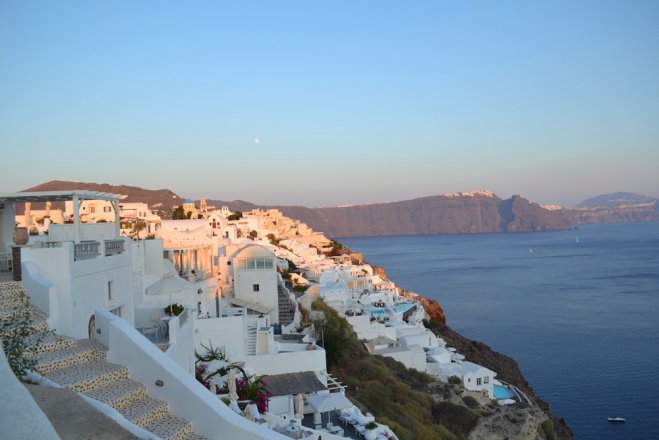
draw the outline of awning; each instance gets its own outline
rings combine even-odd
[[[327,387],[319,381],[316,375],[312,370],[307,372],[291,373],[287,373],[275,375],[269,375],[264,379],[267,384],[267,388],[271,392],[273,397],[289,395],[304,394],[327,390]]]
[[[233,297],[235,298],[228,298],[229,302],[239,307],[244,307],[255,311],[262,314],[268,314],[274,309],[263,305],[240,299]]]
[[[321,395],[314,395],[307,397],[307,402],[313,407],[315,411],[321,413],[336,410],[346,409],[355,405],[346,398],[344,394],[336,392],[338,393],[323,394]]]

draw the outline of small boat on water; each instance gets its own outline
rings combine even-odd
[[[612,423],[625,423],[626,421],[626,419],[621,417],[608,417],[607,420]]]

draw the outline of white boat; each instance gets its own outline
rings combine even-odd
[[[622,423],[626,422],[626,419],[621,417],[608,417],[607,420],[612,423]]]

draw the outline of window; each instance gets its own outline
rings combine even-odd
[[[259,292],[260,290],[260,285],[258,284],[253,284],[253,292]]]
[[[113,299],[113,281],[108,281],[107,286],[108,301],[112,301]]]
[[[487,384],[489,383],[489,376],[485,376],[487,377],[484,377],[484,383]]]
[[[241,259],[237,261],[237,267],[240,269],[254,269],[258,270],[273,269],[274,267],[274,262],[272,258],[252,258],[250,259]]]
[[[95,205],[91,205],[89,208],[89,212],[93,214],[94,213],[96,212],[96,208]]]
[[[482,380],[481,378],[477,378],[477,385],[482,385]]]
[[[104,206],[103,208],[103,212],[107,213],[111,212],[111,207],[107,206]]]

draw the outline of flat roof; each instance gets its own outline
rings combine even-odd
[[[273,375],[269,375],[264,379],[267,384],[267,388],[271,392],[273,397],[298,394],[303,393],[309,393],[327,390],[327,387],[319,381],[316,375],[312,370],[305,372],[289,373]]]
[[[36,202],[47,202],[66,201],[73,200],[76,196],[81,200],[97,200],[116,201],[127,197],[117,194],[85,190],[71,190],[69,191],[53,191],[31,192],[0,193],[0,202],[11,202],[15,203]]]

